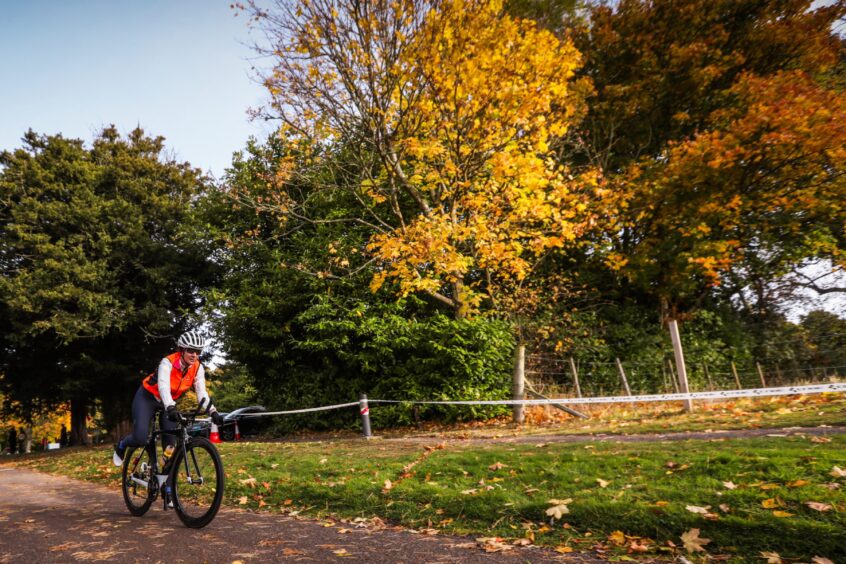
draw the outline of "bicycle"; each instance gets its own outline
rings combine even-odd
[[[168,431],[158,428],[157,421],[162,410],[157,410],[147,443],[142,447],[129,447],[125,454],[122,469],[122,490],[125,503],[133,516],[144,516],[161,492],[164,510],[173,508],[182,522],[189,528],[202,528],[211,522],[219,510],[224,493],[225,481],[222,461],[216,447],[206,438],[189,436],[188,429],[203,409],[201,405],[195,412],[178,412],[179,418],[176,429]],[[175,435],[177,441],[172,455],[161,469],[157,452],[158,438],[163,435]]]

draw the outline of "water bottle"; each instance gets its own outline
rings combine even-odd
[[[165,468],[166,465],[172,455],[174,451],[174,445],[167,445],[163,452],[161,463],[161,469]]]

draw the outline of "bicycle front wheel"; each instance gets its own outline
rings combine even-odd
[[[127,507],[133,516],[142,516],[148,511],[155,498],[157,490],[157,483],[153,474],[153,463],[155,456],[153,448],[149,446],[137,448],[128,448],[125,454],[122,470],[122,492]]]
[[[205,438],[196,437],[191,439],[191,443],[186,445],[185,454],[178,452],[174,460],[173,491],[175,509],[181,521],[187,526],[193,528],[202,528],[212,521],[219,509],[223,498],[225,481],[222,461],[216,447]]]

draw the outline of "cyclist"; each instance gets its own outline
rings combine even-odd
[[[149,375],[144,379],[134,397],[132,405],[133,427],[132,433],[124,437],[115,445],[113,463],[120,468],[127,447],[140,447],[146,444],[150,424],[156,409],[164,408],[160,420],[160,425],[163,430],[172,430],[177,427],[178,417],[175,402],[183,393],[193,386],[199,404],[209,404],[209,413],[214,423],[218,425],[223,424],[223,418],[211,403],[205,387],[204,367],[199,361],[199,355],[207,344],[205,339],[194,330],[182,334],[177,341],[178,350],[162,359],[156,372]],[[162,435],[163,447],[175,443],[175,437],[168,435]]]

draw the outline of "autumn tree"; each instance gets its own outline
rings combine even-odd
[[[585,71],[593,80],[595,91],[582,127],[572,130],[566,155],[601,169],[614,202],[607,206],[612,228],[595,232],[598,254],[634,288],[662,304],[662,315],[677,315],[697,308],[720,286],[730,286],[735,296],[754,279],[779,277],[811,257],[843,261],[843,96],[835,84],[844,42],[831,27],[846,11],[843,1],[812,9],[810,0],[689,2],[625,0],[615,6],[595,5],[590,10],[589,25],[571,34],[586,57]]]
[[[496,308],[498,299],[520,285],[547,251],[574,243],[586,223],[585,204],[596,177],[590,170],[576,176],[552,159],[551,141],[563,135],[581,112],[585,86],[573,79],[581,57],[573,44],[539,28],[534,22],[508,16],[496,0],[460,0],[432,3],[419,0],[343,2],[322,0],[306,2],[277,2],[271,11],[252,4],[248,8],[272,41],[264,52],[273,56],[275,66],[264,80],[272,97],[271,112],[282,120],[284,135],[311,148],[314,163],[325,164],[332,156],[329,146],[342,147],[355,166],[344,187],[359,202],[356,217],[334,218],[368,226],[370,233],[366,250],[374,265],[373,290],[387,281],[397,285],[399,294],[422,293],[449,307],[458,319],[482,308]],[[298,170],[290,166],[277,181],[273,204],[284,215],[301,221],[312,219],[296,193],[287,189]]]
[[[265,143],[251,142],[237,155],[220,188],[209,192],[200,201],[202,237],[217,249],[213,259],[224,271],[219,285],[207,291],[209,316],[227,360],[224,371],[252,384],[259,402],[276,409],[293,409],[307,405],[328,405],[355,400],[360,392],[384,398],[474,397],[497,400],[506,397],[513,339],[509,323],[478,316],[457,321],[437,303],[413,295],[398,300],[387,286],[373,293],[369,288],[372,275],[365,247],[371,234],[366,224],[332,219],[356,217],[360,204],[353,193],[340,187],[330,191],[331,184],[345,185],[343,176],[331,181],[331,175],[343,169],[337,161],[330,167],[311,167],[313,177],[302,173],[286,189],[296,193],[309,219],[287,214],[281,222],[272,205],[257,214],[254,207],[272,197],[273,183],[280,167],[311,157],[309,152],[297,152],[292,144],[275,135]],[[411,410],[404,407],[389,407],[376,414],[379,424],[410,424],[415,417],[466,418],[483,413],[496,413],[496,409],[434,406]],[[281,419],[273,423],[280,432],[303,427],[326,429],[357,424],[353,414],[342,410]],[[215,378],[215,393],[225,392],[223,401],[237,397],[230,384]],[[232,204],[232,194],[251,205]]]

